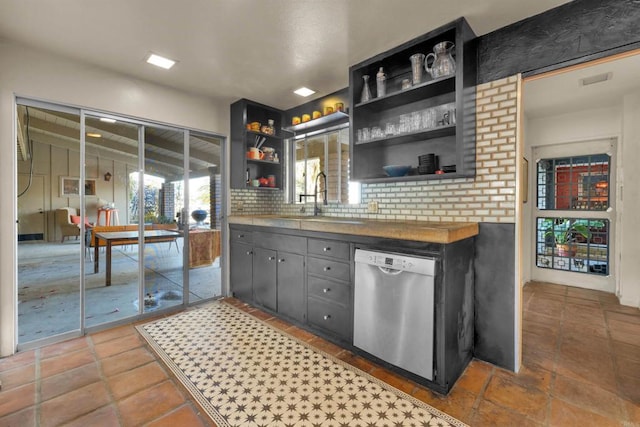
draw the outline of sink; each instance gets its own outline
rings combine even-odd
[[[365,223],[365,220],[356,218],[329,217],[327,216],[292,215],[262,215],[253,217],[253,224],[274,225],[285,225],[289,226],[293,225],[297,222],[302,223],[320,224],[321,223],[341,225],[339,224],[350,225],[361,225]]]
[[[360,219],[348,218],[336,217],[301,215],[262,215],[257,218],[268,220],[300,220],[304,221],[325,222],[341,223],[356,224],[360,224],[364,221]]]
[[[307,221],[326,222],[336,223],[351,224],[362,224],[365,222],[360,219],[343,218],[335,217],[307,217],[303,219]]]

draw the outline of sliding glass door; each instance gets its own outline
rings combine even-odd
[[[188,226],[188,262],[189,302],[195,302],[220,296],[222,292],[221,279],[221,235],[222,183],[220,170],[221,154],[221,139],[198,133],[190,132],[189,137],[189,182],[185,189],[186,196],[181,207],[185,214],[183,223]]]
[[[178,228],[175,205],[176,183],[184,183],[184,169],[185,131],[148,125],[144,129],[144,174],[137,194],[141,207],[140,216],[145,231],[143,260],[144,272],[143,300],[144,313],[181,304],[185,301],[183,279],[184,240],[182,231]]]
[[[141,278],[139,260],[140,246],[137,239],[139,216],[137,193],[141,172],[140,150],[142,146],[141,134],[143,126],[118,118],[97,115],[86,113],[84,123],[84,169],[85,179],[93,186],[84,199],[84,213],[87,220],[84,243],[85,247],[84,290],[85,327],[91,327],[135,316],[140,312],[140,296],[139,285]],[[122,233],[118,241],[113,233]]]
[[[46,340],[54,336],[64,337],[69,334],[77,334],[81,327],[80,301],[82,249],[81,244],[81,192],[80,141],[80,112],[76,109],[45,105],[35,102],[22,102],[17,105],[17,181],[18,231],[17,281],[18,343]]]
[[[82,333],[87,329],[125,322],[152,312],[180,309],[186,305],[220,296],[222,292],[220,220],[223,196],[220,168],[223,139],[217,136],[134,120],[119,116],[49,105],[25,100],[18,107],[18,147],[17,170],[19,223],[18,246],[18,345],[24,349]]]

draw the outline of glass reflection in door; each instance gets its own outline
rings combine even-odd
[[[175,202],[180,208],[179,212],[184,212],[185,217],[182,222],[188,230],[188,263],[189,303],[220,296],[222,292],[221,287],[221,211],[222,191],[220,166],[221,162],[221,139],[212,136],[190,132],[189,137],[189,174],[188,189],[181,194],[189,196]]]
[[[140,202],[135,204],[140,209],[137,214],[137,220],[143,223],[144,231],[144,246],[143,263],[144,267],[143,302],[144,313],[183,304],[184,299],[184,288],[183,251],[184,241],[182,232],[178,229],[175,200],[177,188],[184,177],[184,165],[185,131],[156,126],[144,126],[144,174],[136,193],[136,199]]]
[[[85,198],[85,212],[90,225],[85,236],[85,326],[90,327],[138,315],[139,277],[137,230],[137,210],[131,208],[137,201],[132,198],[132,190],[139,180],[139,125],[125,121],[85,114],[85,175],[92,180],[95,186],[92,196]],[[111,244],[110,251],[107,245],[108,239]]]
[[[18,294],[17,303],[18,321],[18,346],[78,330],[80,326],[81,229],[80,204],[80,155],[79,110],[55,106],[45,108],[25,100],[17,105],[17,197],[18,219],[17,268]]]

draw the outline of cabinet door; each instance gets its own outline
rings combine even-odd
[[[251,301],[253,298],[253,287],[252,283],[253,277],[252,261],[253,255],[253,249],[252,245],[235,241],[231,241],[230,246],[230,279],[231,291],[235,297],[245,301]]]
[[[280,251],[277,254],[278,258],[277,268],[278,290],[277,294],[278,310],[279,313],[300,321],[304,321],[306,317],[306,311],[304,281],[304,256]]]
[[[276,251],[262,248],[254,248],[253,267],[254,274],[253,287],[253,295],[255,303],[269,309],[276,311],[277,307],[277,262]]]

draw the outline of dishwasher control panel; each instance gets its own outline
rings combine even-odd
[[[429,275],[434,275],[435,263],[434,259],[423,257],[417,257],[408,255],[393,253],[389,253],[367,250],[357,249],[355,256],[355,262],[364,263],[370,265],[396,270],[414,272]]]
[[[411,262],[411,261],[397,257],[385,255],[369,255],[368,259],[372,265],[396,269],[405,269],[414,265]]]

